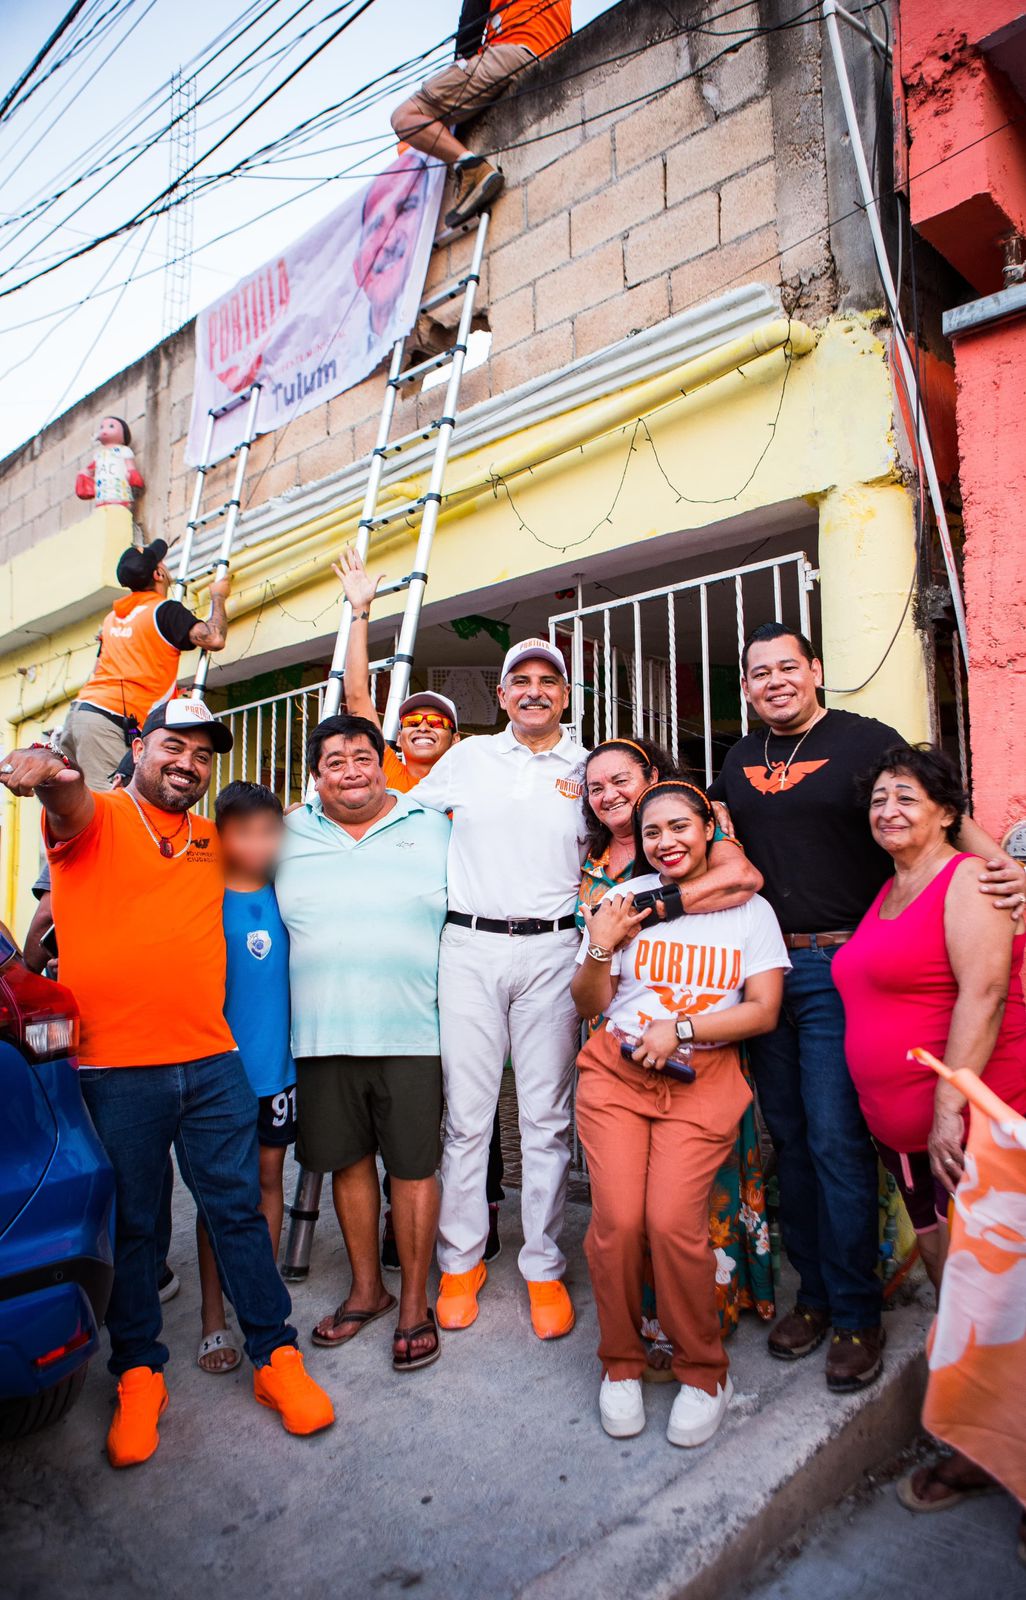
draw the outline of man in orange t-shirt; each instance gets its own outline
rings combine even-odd
[[[189,810],[207,793],[215,754],[232,749],[232,733],[198,699],[171,699],[149,715],[133,745],[135,773],[126,789],[95,795],[66,756],[43,745],[13,752],[0,762],[0,781],[16,796],[36,795],[42,805],[63,982],[74,991],[82,1015],[79,1085],[116,1177],[114,1281],[106,1319],[111,1343],[110,1371],[118,1378],[118,1403],[106,1443],[114,1467],[135,1465],[153,1454],[159,1443],[157,1425],[168,1399],[162,1371],[170,1353],[162,1342],[156,1238],[162,1188],[171,1146],[203,1216],[254,1367],[254,1392],[258,1402],[278,1411],[288,1432],[312,1433],[335,1420],[330,1400],[305,1373],[290,1325],[291,1300],[279,1276],[260,1204],[256,1101],[223,1015],[226,958],[222,924],[223,883],[214,825]]]
[[[456,201],[444,219],[449,227],[456,227],[487,207],[500,194],[505,181],[501,170],[461,142],[451,130],[475,116],[503,94],[520,73],[564,43],[572,33],[571,0],[464,0],[456,36],[456,62],[430,77],[391,114],[392,128],[403,142],[455,169]]]

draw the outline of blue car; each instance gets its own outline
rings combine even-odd
[[[96,1353],[113,1277],[114,1175],[85,1108],[77,1079],[78,1010],[70,990],[29,972],[9,934],[0,926],[0,1336],[0,1439],[10,1441],[55,1421],[66,1413],[81,1391],[90,1358]]]

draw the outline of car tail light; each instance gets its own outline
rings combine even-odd
[[[80,1326],[71,1339],[65,1343],[40,1356],[34,1358],[33,1365],[37,1368],[44,1369],[57,1363],[76,1350],[81,1348],[88,1343],[91,1337],[91,1330]]]
[[[71,991],[59,984],[31,973],[18,958],[13,958],[0,973],[0,1036],[19,1046],[32,1059],[41,1061],[74,1054],[78,1046],[79,1012]]]

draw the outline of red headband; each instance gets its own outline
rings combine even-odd
[[[646,753],[642,747],[632,740],[627,738],[613,738],[602,742],[590,752],[589,759],[600,752],[615,746],[626,746],[634,750],[641,756],[647,770],[652,770],[655,764]]]

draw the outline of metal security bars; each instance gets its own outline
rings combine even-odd
[[[284,806],[303,799],[307,780],[306,751],[307,737],[321,718],[327,682],[313,684],[215,713],[232,730],[234,747],[228,754],[216,756],[214,774],[202,811],[208,815],[214,797],[224,785],[236,780],[264,783],[276,793]]]
[[[569,649],[572,687],[571,715],[578,742],[590,746],[620,734],[651,738],[712,780],[714,773],[714,728],[741,734],[748,732],[748,708],[740,687],[740,656],[746,634],[760,623],[775,618],[810,634],[810,596],[817,574],[803,551],[568,611],[549,618],[550,641]]]

